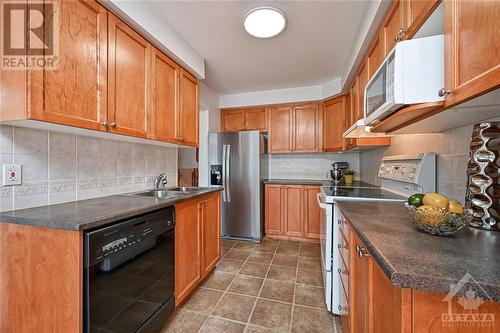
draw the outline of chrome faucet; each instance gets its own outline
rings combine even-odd
[[[161,186],[161,187],[166,188],[167,184],[168,184],[167,175],[167,171],[166,171],[162,173],[155,179],[154,184],[154,188],[156,189],[160,189],[160,184]]]

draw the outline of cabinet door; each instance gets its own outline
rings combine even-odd
[[[302,238],[304,236],[303,219],[303,186],[297,185],[286,185],[285,188],[285,210],[284,208],[285,234],[287,236],[298,237]]]
[[[344,103],[345,99],[343,95],[329,100],[324,103],[323,114],[323,151],[341,151],[343,148],[343,141],[342,135],[345,129],[345,108]]]
[[[353,121],[350,125],[350,126],[354,124],[357,120],[362,119],[358,116],[360,116],[359,109],[359,80],[357,76],[353,83],[351,89],[351,117]]]
[[[180,304],[196,286],[202,278],[201,265],[201,257],[202,253],[201,248],[201,223],[200,214],[201,207],[199,199],[194,199],[176,205],[175,252],[175,283],[176,305]]]
[[[203,276],[208,275],[218,261],[220,256],[220,194],[218,192],[207,196],[202,199],[202,268],[203,266],[202,272]]]
[[[179,125],[180,143],[183,144],[197,147],[199,139],[199,121],[198,80],[181,68],[179,78]]]
[[[364,111],[365,93],[365,89],[369,79],[368,63],[366,61],[362,66],[358,75],[359,87],[359,98],[358,119],[360,119],[364,118]]]
[[[292,136],[293,144],[292,148],[294,152],[319,152],[319,109],[317,104],[306,105],[294,107],[293,112],[293,125]]]
[[[404,333],[411,332],[411,290],[399,288],[391,284],[385,274],[377,264],[373,264],[373,289],[372,302],[373,316],[371,316],[373,322],[372,326],[374,332],[400,332]]]
[[[252,130],[267,131],[267,113],[265,108],[253,108],[249,109],[245,109],[245,130]]]
[[[404,32],[406,26],[404,8],[404,4],[402,0],[395,0],[391,6],[386,17],[382,26],[381,34],[382,38],[383,46],[384,50],[383,51],[384,58],[389,54],[394,47],[398,40],[401,36],[402,28]]]
[[[32,71],[31,92],[31,118],[82,128],[107,131],[106,127],[100,124],[106,120],[107,112],[107,11],[95,1],[59,1],[61,13],[60,12],[59,65],[58,70]]]
[[[287,106],[283,107],[278,107],[270,109],[269,122],[269,153],[286,153],[291,152],[292,148],[292,108]]]
[[[320,239],[320,231],[321,211],[319,205],[317,201],[317,195],[320,191],[320,186],[304,186],[304,223],[305,237],[311,239]]]
[[[351,279],[349,282],[351,326],[353,332],[368,332],[370,325],[369,321],[370,315],[370,305],[371,299],[370,294],[372,289],[371,282],[372,261],[370,257],[365,256],[361,257],[356,250],[356,245],[364,249],[363,244],[355,234],[354,232],[349,232],[351,233],[349,261],[350,259],[350,275]]]
[[[245,128],[245,112],[242,108],[241,110],[232,110],[222,111],[221,116],[221,123],[222,131],[229,132],[243,131]]]
[[[500,86],[500,35],[499,31],[500,13],[500,3],[496,0],[487,1],[445,1],[445,87],[450,93],[445,96],[444,106],[448,107],[469,99]]]
[[[378,68],[382,63],[385,57],[384,52],[383,44],[381,34],[375,37],[367,57],[368,74],[368,78],[372,78]],[[363,108],[364,101],[360,99],[358,119],[361,119],[360,116],[362,117],[362,113],[360,112]],[[363,89],[363,96],[364,94],[364,89],[367,81],[363,82],[359,82],[360,86],[360,97],[361,99],[361,92]]]
[[[274,185],[268,184],[265,188],[265,229],[266,235],[284,235],[284,227],[283,212],[284,208],[283,201],[283,185]]]
[[[154,139],[173,143],[177,143],[178,132],[177,125],[177,99],[179,66],[160,51],[156,49],[153,51],[152,70],[152,87],[153,95],[151,121],[149,125],[150,131],[150,136]]]
[[[114,133],[142,137],[146,137],[148,113],[150,109],[150,79],[151,45],[142,37],[114,15],[108,14],[108,21],[109,54],[108,61],[109,96],[108,101],[108,117],[110,124],[109,130]]]

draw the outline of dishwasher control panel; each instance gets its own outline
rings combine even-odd
[[[173,231],[175,226],[175,210],[173,206],[119,222],[118,223],[85,233],[85,265],[92,265],[124,250],[136,246],[140,246],[146,241],[150,242],[157,236],[165,232]]]

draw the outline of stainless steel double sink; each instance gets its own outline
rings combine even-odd
[[[174,187],[176,188],[164,189],[154,189],[141,192],[132,193],[129,195],[136,196],[141,196],[161,198],[173,198],[179,196],[184,195],[188,193],[198,192],[207,189],[202,187]]]

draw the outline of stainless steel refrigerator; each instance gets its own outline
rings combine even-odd
[[[223,186],[222,201],[221,238],[246,239],[258,242],[262,239],[263,225],[263,207],[261,195],[262,191],[261,179],[267,177],[268,164],[267,147],[267,135],[256,131],[246,131],[242,132],[222,133],[209,132],[209,177],[211,186]]]

